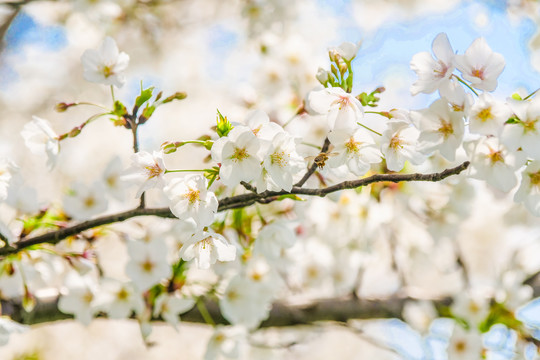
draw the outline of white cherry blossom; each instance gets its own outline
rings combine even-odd
[[[388,122],[388,128],[383,132],[381,142],[381,149],[386,159],[387,168],[392,171],[399,171],[403,169],[404,165],[407,160],[416,165],[417,165],[424,161],[425,157],[417,148],[418,138],[420,134],[419,131],[408,122],[397,120]]]
[[[179,315],[188,311],[195,305],[195,301],[191,299],[182,298],[173,294],[163,293],[156,298],[154,308],[153,314],[156,318],[159,315],[167,322],[173,326],[177,331],[177,327],[180,321]]]
[[[492,137],[490,138],[483,138],[476,142],[468,142],[465,148],[471,160],[471,176],[478,179],[484,180],[492,186],[504,192],[510,191],[517,183],[516,172],[518,168],[524,165],[526,159],[522,153],[509,151],[507,147],[500,143],[497,138]]]
[[[371,164],[382,162],[382,154],[377,147],[373,138],[364,128],[359,128],[354,131],[344,130],[334,130],[328,134],[328,138],[334,147],[333,152],[339,155],[329,158],[328,163],[330,167],[337,167],[345,164],[351,172],[357,176],[363,176],[370,168]]]
[[[65,292],[59,299],[58,306],[59,310],[65,313],[74,315],[75,319],[80,322],[85,326],[89,325],[95,315],[99,310],[96,304],[96,294],[98,290],[97,286],[86,276],[80,276],[71,272],[66,281],[67,288]]]
[[[86,220],[105,211],[108,207],[108,203],[104,195],[104,189],[102,184],[98,182],[95,183],[91,186],[87,186],[81,183],[76,182],[72,186],[70,190],[64,198],[64,210],[69,216],[77,220]]]
[[[272,299],[268,296],[268,292],[262,291],[252,283],[254,282],[249,279],[239,274],[231,279],[219,303],[220,308],[224,317],[234,325],[242,325],[250,329],[256,328],[260,322],[268,317],[271,306]]]
[[[501,137],[502,141],[512,150],[522,149],[525,154],[535,160],[540,160],[540,146],[537,145],[540,143],[540,98],[535,97],[532,101],[525,101],[509,100],[508,104],[519,120],[517,123],[505,124]]]
[[[461,72],[464,79],[470,81],[472,86],[478,89],[491,92],[497,87],[497,80],[505,66],[505,62],[504,58],[501,54],[493,52],[484,38],[478,38],[469,46],[464,55],[456,55],[456,63],[457,67]]]
[[[491,94],[487,93],[484,93],[479,96],[474,104],[471,108],[469,114],[469,128],[470,132],[485,135],[498,135],[502,132],[504,124],[511,115],[511,109],[505,104],[495,100]]]
[[[282,220],[278,220],[266,225],[260,230],[254,243],[253,253],[257,255],[259,254],[268,259],[276,259],[280,257],[282,250],[292,247],[296,241],[296,237],[294,233],[286,223]]]
[[[219,234],[206,231],[199,231],[186,240],[180,250],[180,257],[187,261],[194,259],[196,266],[202,269],[207,269],[217,261],[233,261],[236,257],[236,247],[229,242],[226,238]]]
[[[92,82],[107,85],[113,85],[119,88],[123,86],[125,82],[125,78],[123,74],[129,63],[129,55],[123,52],[119,52],[116,42],[110,37],[106,37],[101,45],[99,49],[89,49],[85,51],[81,57],[81,61],[83,65],[84,69],[83,75],[86,80]]]
[[[242,181],[250,181],[258,178],[262,170],[261,164],[262,160],[259,153],[261,145],[260,139],[257,138],[249,127],[243,126],[237,126],[229,132],[228,136],[221,138],[214,142],[211,151],[212,159],[221,164],[220,171],[220,177],[222,182],[227,186],[234,186],[238,184]]]
[[[164,176],[166,170],[163,159],[163,152],[159,151],[155,151],[151,154],[143,151],[133,154],[131,158],[132,162],[132,166],[126,170],[120,179],[127,182],[139,185],[139,188],[135,197],[140,197],[143,192],[151,188],[161,188],[165,185]]]
[[[144,301],[139,290],[138,292],[137,290],[131,282],[124,282],[111,278],[103,278],[101,284],[101,292],[97,294],[96,305],[100,311],[106,312],[111,319],[123,319],[129,317],[134,312],[137,314],[141,314],[144,310]]]
[[[410,116],[412,120],[420,131],[419,140],[419,150],[426,154],[429,154],[437,149],[443,157],[450,161],[454,161],[456,152],[461,145],[464,133],[464,122],[462,118],[461,113],[452,111],[444,99],[439,99],[432,103],[428,109],[424,109],[417,111],[411,111]]]
[[[187,220],[191,219],[202,228],[212,223],[218,207],[218,201],[214,193],[207,190],[207,179],[201,175],[193,175],[185,177],[172,179],[165,187],[164,191],[169,200],[170,208],[174,215],[183,220]]]
[[[163,279],[170,277],[171,273],[171,267],[167,261],[167,249],[164,242],[157,239],[149,244],[139,241],[132,240],[127,243],[127,247],[129,259],[126,265],[126,274],[132,281],[135,286],[141,291],[146,290],[152,286],[159,283]],[[162,242],[161,246],[155,242]]]
[[[47,120],[34,116],[33,116],[32,121],[26,124],[21,132],[22,137],[24,138],[25,144],[33,154],[46,154],[48,159],[47,164],[48,168],[51,169],[55,166],[60,149],[58,137]]]
[[[267,152],[263,158],[263,171],[267,174],[265,186],[261,186],[260,182],[257,182],[257,188],[258,192],[262,192],[266,190],[282,190],[291,191],[295,177],[305,168],[305,160],[296,152],[296,140],[286,132],[280,132],[275,135],[271,142]]]
[[[364,114],[363,108],[359,100],[339,87],[333,87],[320,90],[311,91],[308,95],[308,99],[309,107],[314,111],[320,114],[327,115],[328,126],[330,130],[341,129],[354,129],[358,127],[357,123],[363,120]]]
[[[355,58],[357,53],[361,46],[361,42],[354,43],[352,42],[346,41],[342,43],[337,47],[328,49],[330,53],[336,53],[342,58],[347,61],[350,61]]]
[[[449,81],[455,68],[455,55],[453,50],[445,33],[439,33],[432,43],[432,50],[436,58],[435,60],[429,52],[422,52],[413,56],[410,64],[411,68],[417,75],[418,79],[411,87],[411,93],[415,95],[421,92],[429,94],[439,89],[443,90],[449,86]]]
[[[537,160],[531,161],[523,171],[521,177],[521,183],[514,197],[514,201],[523,203],[526,208],[535,216],[540,216],[540,161]]]

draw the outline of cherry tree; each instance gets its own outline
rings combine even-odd
[[[100,33],[94,47],[76,49],[81,91],[75,100],[66,89],[56,91],[55,114],[35,107],[16,135],[25,146],[24,153],[0,158],[0,204],[6,213],[0,217],[0,284],[2,344],[8,343],[11,334],[28,331],[28,325],[72,318],[86,327],[97,317],[135,320],[148,346],[155,323],[164,321],[177,330],[183,322],[205,323],[213,329],[203,358],[255,358],[254,348],[286,349],[303,340],[259,341],[265,328],[338,323],[362,339],[405,359],[538,359],[540,339],[540,289],[537,239],[521,243],[503,236],[488,244],[492,255],[475,255],[473,239],[485,230],[492,241],[504,220],[518,234],[536,231],[540,212],[540,157],[537,126],[540,101],[535,92],[524,94],[519,90],[501,97],[496,93],[506,60],[481,36],[464,49],[455,51],[450,36],[441,32],[433,38],[432,48],[411,57],[410,66],[416,80],[408,86],[412,95],[435,94],[432,102],[423,108],[393,107],[385,97],[391,90],[381,86],[367,89],[354,80],[359,71],[353,64],[363,49],[361,42],[342,42],[322,51],[329,55],[309,74],[299,62],[296,39],[282,46],[264,30],[295,19],[290,5],[278,0],[263,4],[247,1],[242,10],[249,39],[260,45],[260,56],[275,52],[263,69],[254,96],[244,95],[244,111],[212,109],[212,126],[200,126],[185,113],[183,119],[175,120],[175,107],[190,103],[192,95],[182,87],[161,89],[159,80],[138,79],[128,70],[141,55],[135,46],[130,54],[113,35],[129,37],[151,28],[140,41],[151,43],[167,30],[155,22],[171,15],[168,1],[130,5],[109,3],[92,15],[82,2],[63,12],[100,22],[112,14],[136,14],[125,23],[129,30]],[[40,201],[22,160],[31,157],[32,167],[45,166],[39,177],[63,178],[63,194]],[[7,2],[9,13],[5,29],[31,1]],[[70,116],[71,126],[49,120],[51,116]],[[272,17],[256,15],[272,6]],[[173,121],[182,121],[181,132],[174,131]],[[97,159],[106,165],[99,168],[91,165]],[[86,158],[85,146],[95,146]],[[491,273],[490,281],[476,274]],[[497,258],[496,266],[488,262],[490,256]],[[501,202],[509,211],[498,211]],[[231,83],[227,91],[239,91]],[[276,101],[264,99],[270,93]]]

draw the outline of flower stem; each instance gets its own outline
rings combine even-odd
[[[479,94],[468,84],[458,76],[457,75],[453,75],[457,80],[463,84],[468,88],[477,96],[479,96]]]
[[[114,89],[113,85],[110,85],[112,100],[113,100],[113,104],[116,102],[114,93]]]
[[[170,170],[166,169],[164,173],[166,174],[167,173],[184,172],[206,172],[206,169],[180,169]]]
[[[536,94],[540,89],[540,88],[538,89],[537,89],[525,97],[523,100],[527,100]]]
[[[197,301],[197,307],[201,315],[206,323],[210,325],[215,326],[216,325],[210,314],[207,309],[203,301],[202,302],[200,298]]]
[[[357,122],[357,124],[374,133],[380,136],[382,136],[382,134],[372,129],[367,126],[362,124],[363,123]]]

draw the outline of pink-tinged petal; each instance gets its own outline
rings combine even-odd
[[[320,114],[325,114],[329,111],[331,106],[335,99],[335,97],[328,92],[326,88],[321,90],[311,91],[308,95],[308,104],[311,109],[316,112]]]
[[[453,66],[455,54],[447,36],[445,33],[439,33],[434,40],[432,44],[432,50],[434,54],[437,58],[445,63],[449,67]]]

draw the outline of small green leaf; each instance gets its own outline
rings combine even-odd
[[[123,103],[117,100],[114,104],[114,108],[112,112],[112,114],[121,117],[127,114],[127,110]]]
[[[519,118],[518,118],[514,116],[510,118],[504,123],[509,124],[516,124],[520,122]]]
[[[154,88],[153,86],[141,91],[140,95],[137,97],[135,103],[136,107],[140,107],[147,101],[152,97]]]
[[[139,117],[139,124],[144,124],[153,114],[156,108],[154,105],[150,105],[150,106],[147,105],[144,109],[142,113]]]
[[[520,101],[524,100],[522,98],[518,93],[515,93],[511,95],[511,98],[516,100]]]
[[[278,196],[277,200],[280,201],[284,200],[285,199],[291,199],[295,201],[305,201],[305,199],[301,198],[295,194],[284,194],[286,195],[282,195]]]
[[[182,100],[186,98],[187,96],[188,95],[184,92],[176,92],[176,93],[166,98],[162,101],[162,103],[166,103],[170,102],[174,100]]]
[[[223,137],[228,135],[228,133],[232,130],[233,126],[232,125],[225,116],[222,115],[219,110],[217,110],[218,114],[216,131],[219,137]]]

